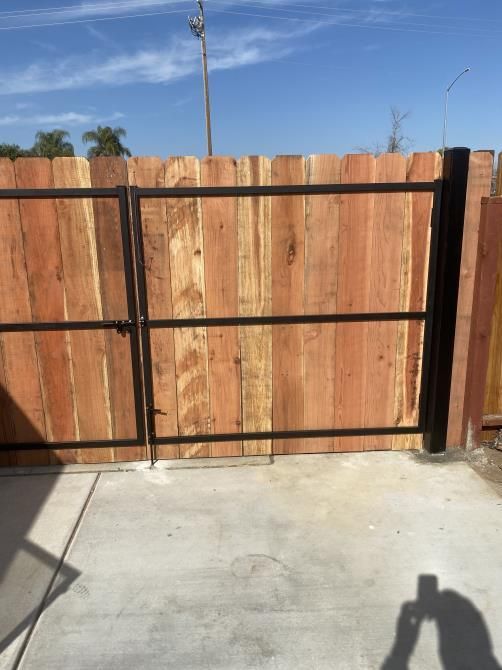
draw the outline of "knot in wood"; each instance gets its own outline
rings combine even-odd
[[[287,256],[287,263],[288,265],[292,265],[295,259],[296,253],[295,246],[292,242],[288,245]]]

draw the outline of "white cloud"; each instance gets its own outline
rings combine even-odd
[[[83,54],[56,61],[37,61],[24,68],[0,71],[0,95],[22,94],[86,88],[98,86],[114,86],[137,83],[166,84],[192,74],[200,70],[200,50],[196,41],[189,38],[174,38],[168,47],[143,49],[127,54],[123,53],[100,59],[97,54]],[[227,34],[213,34],[208,68],[213,71],[226,70],[283,58],[293,52],[296,37],[312,32],[322,24],[312,24],[300,30],[283,32],[259,28],[231,32]]]
[[[124,117],[124,113],[116,112],[107,117],[100,118],[94,115],[74,112],[65,112],[57,114],[42,114],[30,116],[10,115],[0,116],[0,126],[38,125],[40,126],[49,125],[55,126],[59,125],[66,126],[76,126],[94,123],[101,123],[107,121],[113,121]]]
[[[105,33],[91,25],[86,25],[85,27],[89,35],[93,38],[106,46],[110,46],[113,42]]]

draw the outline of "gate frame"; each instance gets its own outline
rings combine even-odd
[[[155,446],[169,444],[185,444],[272,439],[338,437],[351,436],[424,434],[424,448],[431,453],[445,452],[452,369],[463,232],[470,150],[466,148],[456,148],[445,151],[442,178],[431,182],[409,182],[307,185],[151,188],[130,187],[133,233],[135,248],[136,271],[143,357],[143,371],[148,437],[153,461],[157,460]],[[141,198],[182,198],[338,194],[409,193],[407,192],[429,192],[433,194],[426,302],[426,311],[282,316],[149,319],[148,296],[144,257],[141,205]],[[162,411],[155,408],[150,340],[150,328],[169,328],[324,323],[342,323],[413,320],[425,321],[418,421],[415,426],[399,426],[265,431],[211,434],[156,436],[155,415]]]
[[[152,464],[156,459],[155,446],[165,444],[182,444],[271,439],[388,435],[423,434],[425,449],[431,453],[445,452],[452,370],[470,149],[456,148],[445,151],[442,178],[431,182],[403,182],[379,183],[225,187],[144,188],[121,186],[114,188],[78,188],[0,189],[0,199],[41,199],[118,198],[128,320],[79,321],[26,323],[0,323],[0,332],[26,332],[117,329],[118,334],[130,334],[131,363],[136,425],[135,438],[33,443],[8,443],[0,445],[0,451],[67,449],[86,447],[149,446]],[[428,192],[433,194],[426,303],[425,311],[308,315],[166,319],[149,319],[146,276],[144,265],[141,198],[181,198],[335,194],[409,193]],[[169,328],[324,323],[351,323],[381,321],[425,321],[418,421],[415,426],[399,426],[266,431],[157,437],[155,429],[155,415],[160,411],[155,408],[150,341],[150,328]]]
[[[119,335],[130,335],[131,367],[131,376],[133,388],[135,414],[136,436],[132,438],[113,438],[105,440],[86,440],[4,443],[0,444],[0,451],[53,450],[66,449],[142,446],[146,444],[146,429],[144,417],[142,378],[142,367],[137,329],[137,311],[133,269],[132,247],[130,237],[128,191],[127,186],[118,186],[114,188],[40,188],[0,189],[0,200],[41,199],[62,199],[103,198],[117,199],[119,212],[128,318],[124,320],[76,321],[0,323],[0,333],[17,332],[30,332],[104,330],[115,329]]]

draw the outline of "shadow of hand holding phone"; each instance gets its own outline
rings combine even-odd
[[[416,644],[418,640],[422,621],[431,620],[436,623],[439,641],[439,655],[444,670],[502,670],[501,666],[493,654],[491,639],[487,626],[481,613],[472,602],[453,590],[438,591],[438,581],[436,575],[420,575],[418,579],[418,598],[414,601],[403,603],[398,619],[395,640],[390,653],[382,665],[380,670],[407,670]]]

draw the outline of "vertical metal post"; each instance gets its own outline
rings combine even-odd
[[[152,364],[149,329],[148,324],[148,302],[145,269],[140,200],[137,193],[137,186],[130,187],[133,235],[135,249],[136,271],[139,313],[139,320],[141,335],[141,342],[143,366],[143,381],[146,407],[147,437],[148,444],[150,448],[151,464],[154,465],[156,458],[156,450],[153,441],[155,437],[155,424],[153,390]]]
[[[454,148],[445,152],[443,170],[443,184],[437,245],[437,264],[436,271],[430,358],[430,368],[428,372],[428,387],[424,437],[424,448],[431,453],[440,453],[446,449],[446,444],[456,322],[466,198],[470,151],[466,148]]]
[[[137,435],[138,442],[143,442],[146,436],[143,406],[143,398],[141,380],[141,367],[138,337],[136,329],[137,325],[136,318],[136,307],[132,261],[132,252],[130,240],[128,195],[126,186],[117,186],[122,245],[125,277],[125,282],[128,318],[132,325],[129,331],[132,372]]]

